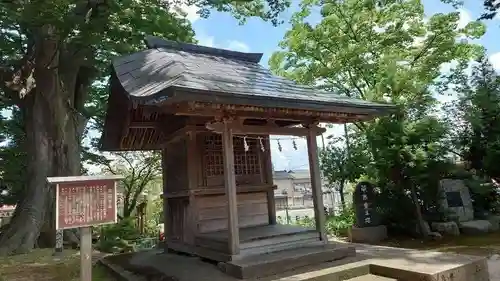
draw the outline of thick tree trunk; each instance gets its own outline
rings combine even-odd
[[[28,252],[36,246],[39,238],[42,246],[52,246],[55,241],[55,188],[46,184],[46,178],[50,176],[68,176],[80,174],[80,154],[81,146],[80,141],[86,121],[75,110],[72,105],[76,89],[73,83],[66,83],[73,74],[65,72],[63,77],[60,73],[62,68],[59,64],[60,47],[50,28],[44,27],[41,34],[36,39],[36,51],[34,75],[36,82],[36,88],[24,98],[21,108],[24,113],[24,121],[26,132],[26,148],[28,156],[27,171],[26,175],[28,179],[24,198],[20,201],[8,228],[0,238],[0,255],[23,253]]]

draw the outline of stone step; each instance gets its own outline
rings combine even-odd
[[[293,233],[289,233],[266,238],[262,239],[247,241],[242,242],[240,246],[241,249],[247,249],[256,248],[264,246],[270,246],[283,243],[292,243],[301,241],[306,240],[319,240],[319,233],[316,231],[307,231],[309,232]]]
[[[366,274],[368,275],[364,275],[346,280],[344,281],[397,281],[397,279],[390,278],[376,275],[370,274]]]
[[[254,255],[231,261],[219,264],[219,267],[227,274],[240,279],[255,278],[259,278],[294,269],[301,267],[342,259],[351,256],[355,256],[355,248],[344,244],[331,243],[326,245],[303,247],[274,252],[266,254]]]
[[[312,243],[316,245],[320,244],[319,235],[315,230],[307,231],[296,233],[287,233],[266,238],[253,239],[246,241],[240,241],[240,247],[242,255],[247,256],[247,255],[267,253],[305,246]],[[229,252],[227,240],[216,240],[204,237],[195,237],[195,245],[212,250],[220,251],[225,253]]]
[[[318,239],[306,239],[298,241],[290,242],[285,242],[268,245],[257,247],[243,249],[239,252],[241,253],[239,259],[251,256],[259,256],[263,254],[270,254],[275,252],[279,252],[293,249],[320,246],[324,245],[324,243]],[[238,257],[235,258],[238,259]]]

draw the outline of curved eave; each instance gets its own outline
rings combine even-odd
[[[209,92],[178,87],[172,87],[168,96],[162,95],[153,95],[149,101],[145,104],[154,105],[165,105],[186,102],[213,103],[213,104],[245,106],[272,109],[315,112],[322,113],[341,113],[361,115],[368,117],[375,117],[389,114],[397,109],[394,105],[388,104],[369,102],[364,102],[359,104],[342,101],[329,101],[301,100],[278,97],[265,97],[261,96],[236,94],[221,92]]]

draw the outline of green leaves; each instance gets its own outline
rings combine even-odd
[[[273,54],[269,62],[272,71],[305,84],[317,85],[334,92],[363,99],[394,103],[398,109],[392,116],[380,118],[351,128],[349,150],[340,146],[331,146],[321,153],[322,170],[329,181],[355,180],[362,176],[375,181],[387,198],[405,198],[417,205],[424,204],[426,208],[435,203],[435,196],[439,178],[446,173],[449,144],[445,137],[448,132],[447,125],[434,115],[437,109],[436,92],[444,85],[441,69],[444,64],[453,62],[463,65],[485,53],[482,46],[467,43],[463,38],[475,39],[484,34],[485,28],[481,22],[473,22],[462,28],[458,28],[459,13],[437,14],[430,17],[425,16],[422,1],[414,0],[371,1],[357,0],[335,1],[307,1],[302,2],[301,9],[292,19],[292,28],[288,31],[280,45],[282,50]],[[321,12],[321,21],[314,26],[307,22],[307,17],[318,8]],[[395,211],[387,210],[388,217]],[[406,217],[415,215],[411,213],[405,213]],[[426,198],[423,204],[419,199]]]
[[[290,5],[288,0],[229,1],[225,0],[174,0],[170,1],[158,0],[114,0],[100,1],[40,0],[38,1],[3,1],[0,7],[0,83],[0,109],[15,104],[21,109],[29,104],[19,98],[20,90],[25,87],[33,69],[40,71],[44,69],[52,75],[65,90],[60,93],[49,93],[54,97],[65,101],[52,101],[56,103],[67,104],[76,115],[81,114],[90,119],[86,132],[90,130],[100,131],[104,118],[104,111],[107,98],[107,83],[110,61],[113,57],[143,49],[145,35],[152,35],[183,42],[194,42],[194,32],[188,18],[175,7],[194,6],[198,8],[201,16],[207,16],[210,9],[230,12],[243,21],[247,16],[259,16],[278,25],[280,13]],[[23,137],[24,121],[19,113],[5,123],[10,129],[14,123],[19,124],[19,131],[2,133],[10,141],[8,146],[0,148],[0,178],[2,186],[9,185],[8,190],[24,190],[24,179],[17,180],[19,176],[24,174],[27,159],[25,153],[26,149],[19,140]],[[94,163],[106,163],[102,156],[95,154],[90,147],[84,147],[83,160]],[[35,55],[44,56],[54,65],[49,68],[35,59]],[[37,88],[32,86],[33,91],[25,94],[34,95]],[[97,145],[95,138],[91,144]]]
[[[457,29],[458,13],[438,14],[426,19],[420,1],[393,1],[389,4],[376,7],[361,0],[327,1],[320,4],[312,2],[303,2],[302,10],[294,15],[292,21],[293,27],[286,35],[280,46],[286,50],[274,54],[270,60],[270,67],[276,73],[293,78],[303,83],[313,84],[326,79],[337,92],[351,93],[360,98],[378,100],[389,99],[397,103],[410,103],[415,99],[440,76],[440,65],[455,59],[461,61],[471,59],[482,53],[482,47],[455,41],[461,36],[476,38],[484,33],[484,27],[480,22],[475,22],[460,30]],[[311,26],[305,19],[315,7],[320,7],[323,18],[317,25]]]
[[[455,84],[454,89],[457,91],[458,99],[450,104],[447,109],[450,113],[447,117],[447,121],[454,125],[454,129],[451,135],[451,139],[454,144],[457,151],[459,151],[465,160],[470,161],[472,167],[482,174],[491,177],[496,178],[500,176],[500,170],[497,164],[500,158],[500,124],[498,117],[500,114],[500,78],[493,69],[487,58],[483,58],[478,61],[479,64],[473,67],[472,73],[472,77],[469,77],[464,67],[459,67],[456,73],[450,77],[450,82]]]

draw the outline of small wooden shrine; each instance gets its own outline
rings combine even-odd
[[[191,254],[239,267],[238,262],[256,260],[261,255],[302,248],[323,246],[327,243],[316,137],[325,131],[318,126],[318,122],[343,123],[371,119],[390,110],[391,106],[342,97],[334,93],[323,92],[274,75],[259,64],[262,54],[244,53],[169,41],[150,36],[146,40],[147,50],[117,58],[113,60],[107,114],[101,144],[103,150],[111,151],[126,150],[162,150],[163,156],[165,235],[167,249]],[[277,225],[276,218],[269,135],[284,135],[305,137],[307,141],[317,229],[309,229],[295,226]],[[339,251],[334,247],[327,250],[340,258],[354,253],[352,249]],[[248,277],[248,274],[227,269],[240,278]]]

